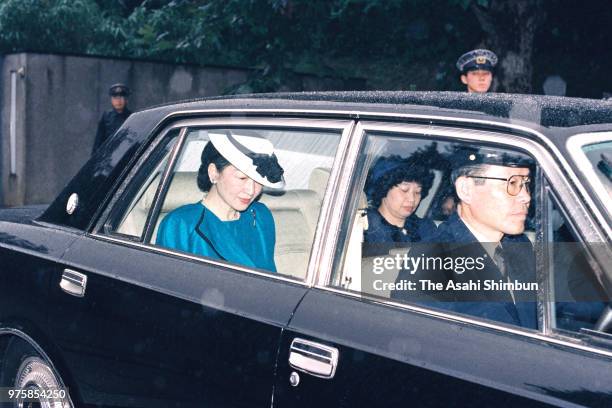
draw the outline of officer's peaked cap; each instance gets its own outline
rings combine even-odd
[[[111,85],[109,89],[109,95],[112,96],[126,96],[130,95],[130,91],[129,87],[122,83],[118,83]]]
[[[451,164],[454,169],[458,169],[463,167],[484,164],[495,165],[509,167],[529,167],[533,165],[533,161],[529,156],[519,153],[489,148],[459,147],[451,155],[450,160]]]
[[[475,49],[464,54],[459,58],[456,64],[457,69],[463,74],[473,70],[486,70],[492,72],[498,61],[496,54],[489,50],[485,49]]]

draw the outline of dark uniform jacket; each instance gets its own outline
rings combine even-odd
[[[455,262],[460,259],[480,259],[481,263],[468,268],[464,265],[460,274],[457,269],[422,268],[411,274],[408,270],[401,270],[396,281],[422,279],[430,279],[435,282],[443,283],[445,290],[432,294],[427,305],[447,309],[457,312],[534,329],[537,328],[536,291],[513,291],[514,299],[508,290],[484,290],[484,281],[504,282],[513,281],[528,283],[536,282],[535,271],[535,256],[531,242],[524,234],[511,236],[506,234],[501,241],[503,249],[507,275],[504,276],[483,246],[470,231],[457,214],[452,214],[448,220],[439,226],[435,235],[430,239],[431,243],[418,252],[424,259],[431,258],[451,259]],[[481,281],[481,290],[446,290],[446,286],[449,281],[466,284],[471,281]],[[408,291],[394,291],[390,296],[404,300],[412,300]]]
[[[92,154],[109,138],[117,131],[132,112],[126,108],[120,113],[119,113],[113,109],[109,111],[104,112],[98,124],[96,136],[92,152]]]

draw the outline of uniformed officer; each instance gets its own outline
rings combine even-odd
[[[132,113],[127,106],[127,98],[130,94],[130,89],[124,84],[118,83],[113,85],[109,89],[109,94],[111,98],[111,104],[113,109],[108,111],[104,112],[98,124],[97,132],[92,152],[92,155],[109,137],[113,135],[130,115]]]
[[[531,198],[530,191],[530,170],[532,163],[530,158],[489,149],[461,148],[451,158],[455,169],[451,176],[459,202],[457,211],[438,227],[437,232],[429,241],[437,244],[424,249],[422,255],[424,259],[439,259],[461,261],[454,268],[440,267],[419,270],[415,274],[444,283],[445,289],[449,280],[462,285],[473,283],[495,282],[499,287],[492,291],[483,287],[469,291],[447,289],[435,295],[437,300],[444,300],[437,305],[454,311],[529,328],[537,328],[537,318],[535,304],[535,291],[514,291],[509,283],[518,282],[531,285],[535,282],[535,255],[530,241],[524,233]],[[397,281],[410,278],[410,271],[401,271]],[[410,294],[396,291],[391,297],[404,298]],[[474,267],[464,267],[468,259],[475,261]]]
[[[483,49],[475,49],[464,54],[459,58],[456,64],[457,69],[461,72],[460,80],[465,84],[469,93],[486,93],[489,89],[491,85],[493,77],[493,71],[498,61],[496,54],[489,50]]]

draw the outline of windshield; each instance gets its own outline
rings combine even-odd
[[[595,194],[597,199],[603,206],[607,216],[612,218],[612,207],[610,204],[612,201],[612,132],[608,131],[598,132],[578,134],[574,135],[568,139],[566,146],[579,170],[581,179],[588,183]]]
[[[603,186],[607,197],[601,197],[603,201],[612,198],[612,141],[605,141],[597,143],[585,145],[582,149],[599,180]]]
[[[612,206],[609,205],[612,200],[612,140],[593,140],[592,144],[583,139],[580,148],[584,156],[575,156],[578,165],[584,177],[591,186],[606,209],[609,215],[612,216]]]

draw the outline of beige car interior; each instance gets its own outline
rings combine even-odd
[[[265,204],[271,211],[275,220],[276,234],[275,261],[278,273],[302,279],[305,277],[322,201],[331,169],[319,168],[312,169],[307,189],[296,189],[284,191],[280,193],[269,193],[264,191],[259,201]],[[204,195],[197,187],[197,172],[178,172],[174,175],[156,223],[154,232],[152,236],[152,243],[155,243],[158,227],[162,219],[171,211],[183,205],[200,201]],[[120,226],[116,232],[128,235],[139,236],[143,231],[147,216],[152,207],[158,183],[158,178],[154,178],[150,183]]]

